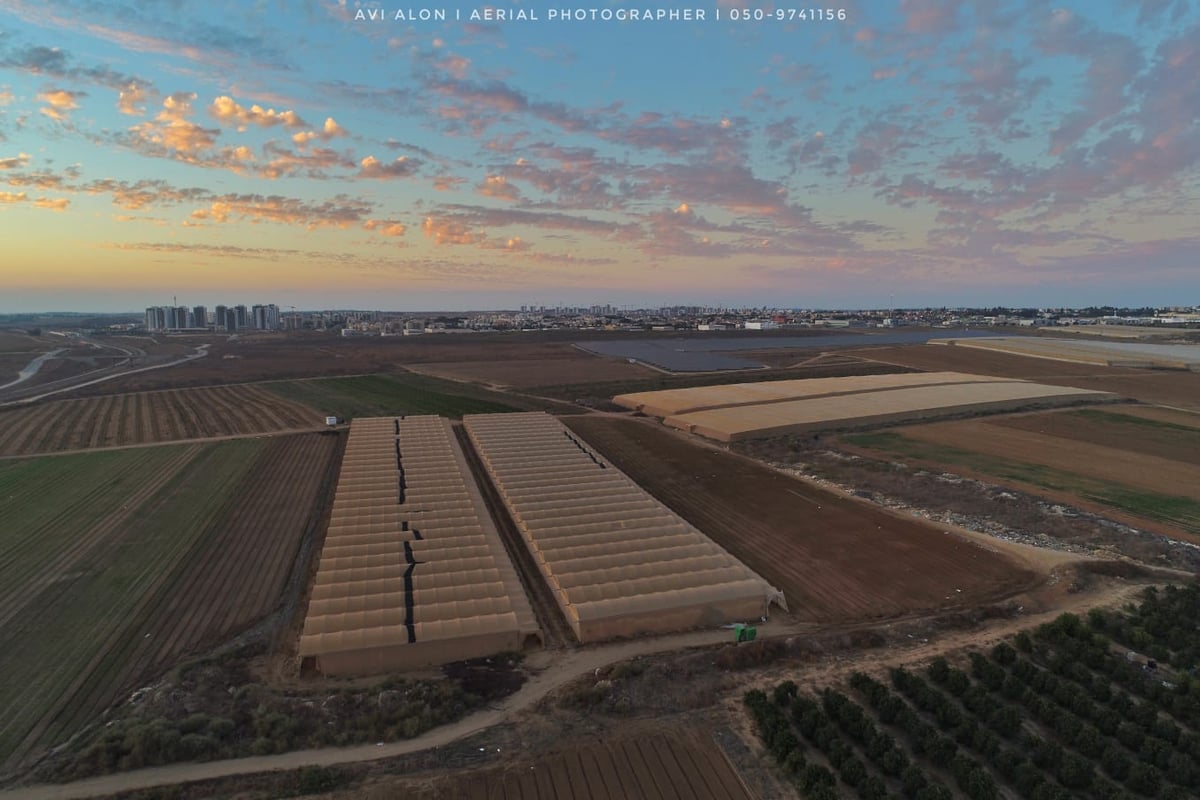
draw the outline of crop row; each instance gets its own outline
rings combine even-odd
[[[1184,628],[1196,622],[1169,621],[1170,614],[1191,615],[1197,596],[1191,588],[1152,596],[1149,604],[1084,620],[1070,614],[997,646],[989,653],[972,652],[961,668],[940,657],[927,666],[926,677],[902,667],[890,672],[893,689],[867,674],[855,673],[848,682],[853,696],[829,687],[820,691],[819,702],[787,681],[775,687],[772,699],[762,692],[750,692],[745,699],[773,756],[809,798],[836,795],[836,778],[865,798],[941,796],[935,776],[951,778],[960,796],[983,800],[1006,796],[1036,800],[1156,798],[1190,798],[1200,781],[1200,738],[1195,729],[1200,684],[1191,673],[1172,670],[1168,680],[1147,665],[1129,663],[1098,628],[1143,631],[1144,620],[1158,616],[1158,630],[1174,630],[1171,654],[1185,659],[1190,645]],[[819,760],[805,757],[799,738],[813,745]],[[922,769],[930,775],[923,784],[916,776]],[[821,759],[834,768],[820,773]]]

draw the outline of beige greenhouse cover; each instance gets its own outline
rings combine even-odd
[[[534,615],[448,422],[435,416],[354,419],[351,425],[328,529],[299,646],[300,656],[314,658],[317,668],[327,674],[366,674],[483,656],[522,648],[527,636],[541,637]]]
[[[785,603],[781,593],[727,552],[645,492],[569,429],[547,414],[535,413],[468,415],[463,421],[470,437],[540,569],[580,641],[584,642],[755,619],[766,614],[770,602]]]

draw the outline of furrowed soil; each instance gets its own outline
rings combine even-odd
[[[467,800],[487,800],[510,797],[525,800],[627,800],[640,797],[649,800],[748,800],[752,797],[715,741],[692,728],[670,734],[663,732],[647,735],[598,738],[587,744],[562,748],[536,759],[518,759],[503,766],[389,783],[385,786],[361,788],[352,796],[374,800],[442,800],[449,797]],[[337,793],[336,798],[351,796]]]
[[[29,406],[0,410],[0,456],[18,456],[101,447],[114,447],[172,441],[265,433],[316,428],[324,421],[316,410],[257,386],[234,386],[138,393],[53,401]]]
[[[681,436],[645,421],[618,417],[589,417],[564,420],[572,429],[647,490],[785,593],[792,614],[799,620],[822,623],[898,616],[921,610],[970,607],[1018,592],[1036,579],[1033,573],[1003,556],[929,524],[902,517],[826,491],[730,453],[690,442]]]
[[[7,710],[0,724],[0,773],[30,764],[45,748],[65,742],[84,727],[97,721],[110,705],[182,657],[201,652],[257,622],[277,608],[304,539],[314,536],[335,478],[339,436],[314,434],[262,441],[244,440],[215,444],[126,449],[40,459],[6,461],[0,468],[0,515],[5,521],[0,569],[4,613],[0,616],[0,706]],[[34,493],[42,502],[25,502]]]

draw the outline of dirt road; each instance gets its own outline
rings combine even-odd
[[[276,755],[200,763],[179,764],[140,770],[58,785],[42,785],[0,792],[2,800],[44,800],[93,797],[133,790],[214,778],[290,769],[313,765],[327,766],[395,757],[445,745],[477,733],[511,718],[578,677],[608,665],[638,656],[700,646],[713,645],[730,641],[732,634],[726,630],[712,630],[554,653],[554,662],[534,676],[516,693],[487,709],[452,724],[436,728],[415,739],[383,744],[301,751]],[[764,633],[786,632],[769,624],[762,629]]]
[[[447,745],[514,718],[574,680],[612,664],[636,657],[729,642],[730,631],[714,630],[561,651],[548,651],[529,657],[528,664],[535,673],[519,691],[491,707],[452,724],[433,729],[417,739],[383,744],[301,751],[276,755],[200,763],[178,764],[101,777],[60,785],[43,785],[0,791],[0,800],[53,800],[94,797],[147,788],[311,766],[330,766],[391,758]],[[1099,605],[1117,605],[1135,598],[1143,583],[1117,581],[1099,590],[1070,594],[1063,587],[1051,588],[1057,596],[1039,612],[991,622],[982,628],[938,633],[927,639],[913,639],[911,644],[867,651],[831,654],[827,663],[791,664],[750,675],[750,684],[766,684],[779,679],[779,675],[802,673],[805,680],[830,678],[854,668],[873,669],[915,661],[967,647],[982,647],[1025,628],[1046,622],[1067,611],[1078,613]],[[763,636],[803,635],[817,632],[816,626],[773,620],[761,628]],[[846,626],[850,628],[889,627],[885,624]]]

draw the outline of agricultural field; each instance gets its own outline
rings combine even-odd
[[[574,331],[521,332],[374,337],[342,337],[323,332],[253,333],[208,338],[209,356],[163,371],[152,371],[116,378],[105,391],[135,391],[272,380],[395,372],[413,365],[471,362],[550,361],[579,358],[585,355],[570,344],[579,334]],[[92,386],[78,390],[80,394],[93,392]],[[114,343],[129,344],[128,340],[114,338]],[[158,352],[153,346],[147,346],[148,352]]]
[[[822,623],[889,617],[920,610],[970,607],[1020,591],[1034,580],[1033,573],[1002,556],[917,520],[894,516],[878,508],[825,492],[744,458],[696,444],[655,424],[635,419],[590,417],[565,420],[568,426],[645,489],[785,593],[791,613],[799,620]]]
[[[637,737],[618,737],[556,752],[532,762],[521,760],[506,766],[438,776],[417,781],[388,783],[385,796],[391,800],[416,800],[520,798],[524,800],[720,800],[749,800],[751,796],[722,752],[711,739],[693,732],[680,735],[659,734]]]
[[[947,345],[1012,353],[1060,361],[1091,364],[1171,369],[1200,369],[1200,345],[1136,343],[1039,337],[991,337],[962,340],[948,340]]]
[[[631,364],[627,361],[596,356],[572,348],[560,357],[533,359],[494,360],[432,363],[411,367],[414,371],[453,380],[520,389],[541,386],[646,379],[658,374],[654,369],[638,364]]]
[[[1200,501],[1195,490],[1200,483],[1200,414],[1191,425],[1144,416],[1148,409],[1125,414],[1125,406],[1085,409],[909,426],[876,433],[845,435],[841,441],[860,451],[990,481],[1011,484],[1052,495],[1058,502],[1124,515],[1121,521],[1200,542]],[[1170,419],[1187,420],[1179,411]]]
[[[609,398],[617,395],[728,384],[732,381],[730,373],[714,373],[693,375],[660,373],[652,377],[633,380],[586,382],[539,386],[529,389],[531,393],[543,396],[571,400],[582,397]],[[793,379],[822,378],[901,373],[916,371],[903,367],[843,356],[818,356],[784,369],[755,370],[736,373],[737,382],[754,382]]]
[[[558,404],[552,402],[541,403],[498,393],[480,387],[454,383],[427,376],[406,373],[402,374],[387,374],[263,383],[262,387],[280,397],[295,400],[328,414],[347,419],[363,416],[389,416],[431,414],[454,418],[467,414],[519,411],[531,408],[554,409]]]
[[[832,685],[799,686],[790,680],[745,693],[745,705],[763,743],[780,770],[809,800],[854,796],[868,800],[898,796],[934,800],[964,797],[979,800],[1154,797],[1170,800],[1193,797],[1200,780],[1200,683],[1194,675],[1200,652],[1194,621],[1200,610],[1200,589],[1193,583],[1185,589],[1147,590],[1142,604],[1120,612],[1092,610],[1085,620],[1069,613],[990,649],[890,669],[886,674],[857,672]]]
[[[304,540],[315,535],[334,476],[339,437],[313,434],[271,439],[126,449],[0,462],[0,599],[0,706],[7,710],[0,727],[0,771],[6,772],[96,720],[104,709],[179,659],[227,639],[277,609]]]
[[[888,364],[929,371],[951,370],[983,375],[1033,380],[1050,384],[1110,392],[1146,403],[1200,411],[1200,372],[1186,372],[1178,370],[1160,370],[1078,364],[950,345],[921,345],[917,346],[859,349],[852,351],[854,355]]]
[[[663,424],[723,442],[773,437],[849,428],[872,427],[909,421],[1057,406],[1117,401],[1116,395],[1061,386],[979,378],[977,382],[938,386],[889,386],[882,389],[739,406],[726,406],[676,414],[665,418]],[[885,381],[926,377],[925,376],[883,376]],[[865,379],[836,379],[853,385],[869,380]],[[956,373],[931,373],[931,377]]]
[[[244,435],[293,430],[313,429],[324,422],[320,412],[258,386],[234,386],[138,393],[56,401],[0,410],[0,456],[15,456],[104,447],[144,444],[201,438]]]

